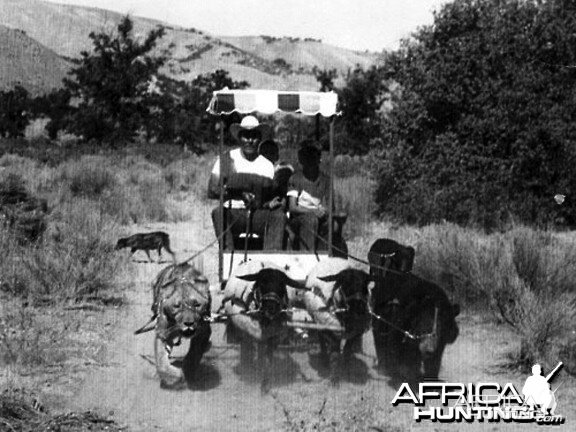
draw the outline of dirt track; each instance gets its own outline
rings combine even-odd
[[[348,375],[339,388],[333,388],[319,374],[315,366],[315,350],[280,350],[275,357],[276,376],[270,394],[261,396],[258,375],[237,373],[238,351],[225,342],[222,325],[213,325],[212,347],[203,360],[200,373],[202,377],[194,390],[175,391],[161,390],[153,362],[153,333],[136,336],[132,333],[150,317],[150,283],[163,265],[140,262],[132,264],[136,288],[126,293],[130,305],[123,311],[117,334],[110,334],[110,366],[91,371],[75,396],[68,401],[67,409],[80,410],[95,409],[103,413],[114,412],[114,419],[134,431],[161,431],[296,430],[485,430],[529,430],[539,426],[501,423],[444,424],[412,421],[412,407],[392,407],[390,403],[398,387],[372,369],[374,352],[370,333],[364,336],[363,353],[357,357]],[[468,312],[458,318],[461,333],[455,344],[447,348],[440,377],[449,382],[512,382],[520,389],[526,377],[521,374],[494,374],[502,352],[510,348],[511,333],[499,327],[475,321]],[[170,233],[174,247],[180,258],[191,256],[190,239],[194,237],[198,249],[212,240],[211,231],[198,222],[194,224],[162,225],[147,228],[161,228]],[[567,424],[553,430],[573,430],[573,422],[576,417],[576,385],[573,379],[567,379],[558,395],[558,412],[568,418]],[[212,284],[214,308],[218,308],[219,298],[216,270],[216,249],[212,248],[205,254],[204,269]],[[201,225],[200,233],[192,229]]]

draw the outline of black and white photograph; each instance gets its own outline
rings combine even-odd
[[[0,432],[374,431],[571,431],[576,429],[576,1],[563,0],[0,0]]]

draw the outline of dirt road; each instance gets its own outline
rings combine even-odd
[[[113,412],[115,420],[135,431],[201,431],[340,430],[463,430],[464,424],[419,423],[412,421],[412,406],[393,407],[390,403],[397,390],[397,385],[391,385],[386,377],[380,376],[373,370],[374,352],[370,333],[364,336],[363,354],[358,356],[340,388],[331,387],[315,367],[315,349],[295,351],[279,350],[275,360],[276,377],[269,395],[261,396],[258,376],[237,373],[238,351],[225,342],[222,325],[213,325],[212,346],[201,364],[202,379],[195,390],[173,391],[161,390],[153,363],[153,332],[134,337],[133,331],[149,319],[151,302],[150,283],[164,264],[131,263],[136,287],[126,294],[130,302],[118,323],[118,331],[110,336],[110,366],[93,370],[87,375],[81,388],[67,404],[70,409],[79,410],[95,409],[103,413]],[[511,382],[520,389],[526,377],[521,374],[497,374],[497,366],[503,352],[510,348],[511,334],[500,327],[476,321],[466,312],[458,319],[461,333],[455,344],[447,348],[440,377],[449,382]],[[163,229],[170,233],[174,247],[180,258],[191,256],[190,239],[194,240],[197,249],[213,240],[211,231],[202,222],[172,225],[157,225],[145,228]],[[574,379],[567,379],[558,395],[559,401],[558,412],[568,417],[567,425],[553,430],[572,430],[569,425],[576,419],[576,394]],[[211,282],[216,309],[219,298],[216,270],[216,249],[212,248],[204,256],[204,269]],[[465,426],[465,430],[530,430],[534,425],[494,423],[472,423]]]

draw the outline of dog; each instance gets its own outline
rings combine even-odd
[[[176,257],[174,253],[170,248],[170,243],[169,236],[166,232],[156,231],[158,232],[146,233],[140,233],[124,238],[120,238],[117,243],[115,249],[117,250],[125,248],[131,248],[131,254],[134,254],[138,250],[144,250],[146,253],[150,262],[153,262],[149,252],[151,250],[157,250],[159,257],[159,263],[162,257],[161,252],[162,248],[172,255],[173,261],[176,262]]]

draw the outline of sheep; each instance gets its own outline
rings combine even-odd
[[[336,386],[340,379],[340,369],[348,363],[352,355],[361,345],[363,333],[369,328],[370,320],[368,305],[370,275],[361,270],[352,268],[347,261],[341,258],[329,258],[318,263],[307,276],[305,285],[310,290],[304,293],[304,302],[307,310],[317,324],[336,329],[329,328],[319,332],[321,351],[321,359],[324,366],[330,368],[330,380]],[[345,341],[342,351],[340,345]]]
[[[263,378],[260,390],[265,394],[269,389],[269,381],[273,352],[277,345],[287,334],[288,329],[286,323],[288,316],[286,312],[288,305],[287,285],[297,288],[304,289],[304,285],[291,279],[278,267],[271,263],[254,261],[240,263],[228,281],[224,290],[223,306],[225,313],[229,318],[227,331],[230,336],[239,336],[240,348],[240,362],[242,366],[250,366],[254,360],[254,347],[258,347],[258,361],[262,363]]]

